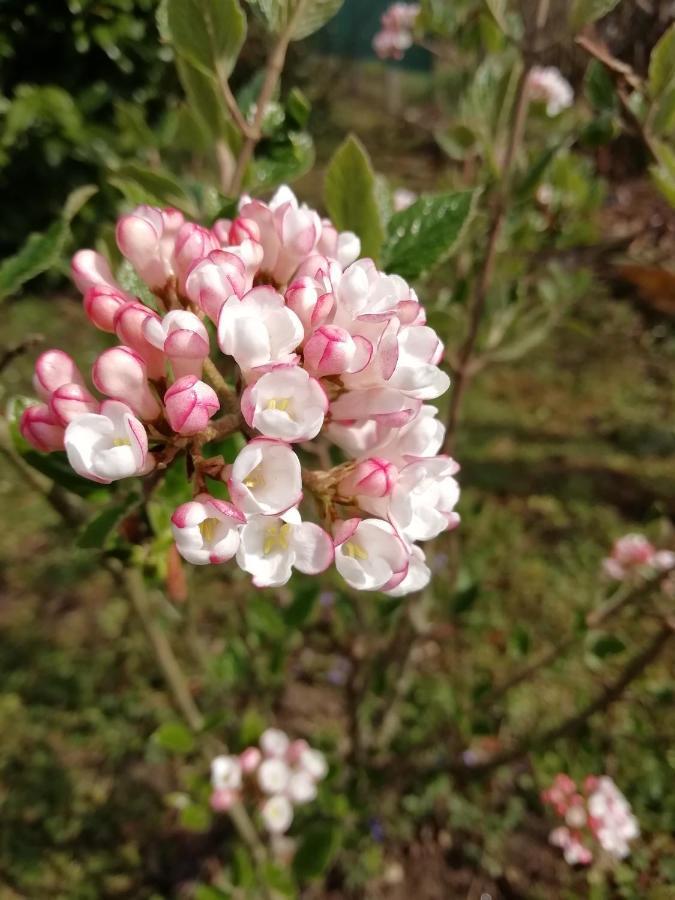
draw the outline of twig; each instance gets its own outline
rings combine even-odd
[[[241,191],[248,166],[253,156],[256,146],[262,135],[262,124],[267,106],[271,100],[282,73],[288,48],[299,16],[305,6],[306,0],[298,0],[294,10],[271,52],[267,63],[264,81],[259,95],[257,99],[257,107],[253,123],[241,149],[237,162],[230,187],[230,193],[236,197]]]
[[[236,394],[227,383],[220,372],[211,359],[207,357],[203,362],[203,368],[204,374],[214,389],[225,401],[228,406],[236,404]]]

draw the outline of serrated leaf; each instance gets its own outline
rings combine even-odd
[[[606,15],[617,6],[620,0],[575,0],[572,4],[569,19],[570,26],[572,30],[576,31]]]
[[[675,24],[672,24],[653,48],[650,58],[648,80],[649,91],[652,98],[657,98],[664,91],[672,86],[675,81]]]
[[[341,841],[340,831],[335,823],[321,823],[316,825],[307,827],[304,831],[302,841],[293,861],[293,871],[298,880],[305,881],[318,877],[325,871],[338,849]]]
[[[110,181],[124,193],[133,203],[142,202],[163,206],[173,206],[191,215],[195,215],[196,211],[194,203],[179,180],[168,172],[161,170],[148,168],[135,163],[131,163],[116,169]],[[124,188],[129,185],[137,186],[138,193],[130,197]]]
[[[30,235],[18,253],[2,262],[0,266],[0,300],[16,292],[23,284],[54,266],[59,260],[69,233],[69,224],[86,203],[99,189],[93,185],[84,185],[72,192],[66,199],[60,219],[53,223],[47,231],[43,233]]]
[[[186,754],[192,751],[195,745],[195,740],[193,735],[187,727],[179,722],[167,722],[162,725],[153,733],[152,738],[153,742],[162,748],[171,752],[181,754]]]
[[[407,279],[413,279],[432,268],[448,256],[459,241],[473,214],[477,191],[462,191],[438,195],[422,196],[407,209],[395,214],[388,223],[388,235],[383,251],[383,266],[387,271],[396,273]]]
[[[210,77],[226,78],[231,73],[246,36],[246,19],[238,0],[168,0],[166,7],[165,27],[176,52],[198,70]]]
[[[305,38],[317,31],[338,13],[343,4],[344,0],[306,0],[301,13],[296,17],[291,40],[297,41]]]
[[[325,178],[325,198],[326,206],[334,224],[339,230],[349,230],[355,232],[361,240],[361,255],[378,259],[381,252],[384,235],[377,198],[377,187],[375,175],[367,152],[361,143],[354,135],[350,135],[337,150],[329,163]]]

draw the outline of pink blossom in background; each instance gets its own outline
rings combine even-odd
[[[658,550],[644,535],[636,533],[630,533],[616,540],[608,557],[604,559],[602,565],[604,573],[610,578],[617,581],[632,580],[644,577],[650,577],[660,572],[664,573],[675,567],[675,553],[668,550]]]
[[[420,5],[397,2],[391,5],[381,16],[381,28],[373,39],[373,47],[377,55],[382,59],[390,59],[401,60],[406,52],[413,44],[413,31],[416,20],[421,10]]]
[[[588,776],[581,787],[566,774],[560,773],[554,779],[550,787],[542,793],[542,802],[553,810],[562,823],[549,834],[550,843],[562,849],[566,861],[571,865],[590,865],[599,851],[603,852],[616,859],[623,859],[630,854],[630,845],[640,834],[639,825],[626,799],[609,776]]]

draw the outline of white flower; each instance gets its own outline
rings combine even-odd
[[[282,834],[286,832],[290,826],[293,820],[293,808],[291,802],[286,796],[278,795],[269,798],[262,806],[260,812],[265,827],[271,834]]]
[[[296,509],[282,517],[262,516],[251,517],[242,529],[237,561],[241,568],[253,575],[253,583],[258,587],[276,587],[287,583],[294,568],[307,574],[316,574],[326,569],[333,560],[333,544],[327,533],[315,523],[301,521]]]
[[[543,67],[535,66],[530,71],[528,78],[528,88],[531,98],[545,102],[548,116],[555,116],[572,105],[574,96],[573,88],[556,67]]]
[[[230,495],[237,507],[247,515],[278,515],[298,505],[302,497],[302,483],[300,463],[297,456],[286,443],[268,438],[257,438],[252,440],[240,451],[231,468],[228,484]]]
[[[359,590],[390,590],[402,582],[407,574],[409,557],[407,549],[390,524],[379,519],[353,519],[340,523],[336,529],[335,542],[335,560],[336,568],[349,585]]]
[[[314,800],[317,795],[317,789],[315,780],[306,772],[300,771],[292,774],[288,784],[287,791],[289,797],[292,802],[297,805],[305,804]]]
[[[279,729],[275,728],[268,728],[262,734],[259,741],[261,750],[265,756],[272,757],[284,757],[289,749],[290,742],[286,733]]]
[[[290,442],[305,441],[314,438],[320,432],[328,406],[328,399],[319,382],[298,366],[279,366],[259,378],[256,382],[245,389],[241,401],[242,414],[248,424],[266,436]]]
[[[311,747],[307,747],[301,751],[298,761],[298,765],[301,770],[305,772],[315,781],[320,781],[325,777],[328,771],[328,766],[324,755],[319,751]]]
[[[246,372],[254,368],[274,363],[289,363],[295,360],[294,351],[304,338],[304,331],[301,321],[285,304],[282,296],[269,286],[261,286],[252,289],[240,299],[235,296],[229,297],[221,307],[218,319],[218,343],[223,353],[233,356],[238,365]]]
[[[102,402],[100,413],[84,413],[69,423],[65,431],[64,443],[70,465],[81,476],[102,483],[107,483],[134,475],[144,474],[148,469],[149,462],[147,434],[143,426],[126,404],[112,400]]]
[[[211,767],[211,780],[213,788],[217,790],[226,789],[237,790],[241,787],[242,781],[242,772],[240,762],[236,756],[228,755],[219,755],[212,760]]]
[[[431,578],[431,571],[426,562],[425,554],[419,546],[413,544],[410,548],[411,554],[409,564],[408,573],[398,586],[386,592],[389,596],[400,597],[423,589],[429,582]]]
[[[416,325],[402,328],[398,334],[398,357],[393,374],[387,381],[388,386],[402,391],[410,396],[422,399],[433,399],[439,397],[449,389],[450,383],[449,376],[438,367],[437,363],[442,355],[442,345],[435,331],[427,326]]]
[[[201,565],[225,562],[234,556],[239,546],[239,530],[246,520],[244,515],[230,503],[201,493],[193,500],[178,507],[172,517],[172,529],[177,548],[182,557],[192,564]]]
[[[265,793],[269,795],[273,795],[282,793],[287,789],[291,774],[289,767],[283,759],[271,757],[262,761],[257,770],[257,778],[260,789]]]
[[[385,503],[388,516],[401,534],[411,541],[432,539],[445,530],[458,524],[459,519],[454,510],[460,495],[459,484],[453,476],[460,470],[458,464],[449,457],[440,456],[413,462],[403,468],[389,498],[377,499],[368,498],[363,501],[371,512],[379,512],[380,507]]]

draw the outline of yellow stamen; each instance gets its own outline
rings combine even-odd
[[[267,403],[266,409],[271,410],[287,411],[290,404],[290,398],[271,398]]]
[[[268,555],[273,551],[277,549],[286,550],[288,547],[291,528],[289,524],[284,524],[280,526],[272,525],[266,528],[265,533],[265,540],[263,546],[263,551],[264,555]]]
[[[215,536],[217,525],[218,527],[218,520],[212,517],[208,517],[199,524],[199,528],[202,536],[205,542],[209,542],[213,540]]]
[[[249,489],[252,489],[264,486],[264,479],[262,476],[262,464],[259,464],[250,472],[248,476],[242,483]]]
[[[113,446],[116,447],[126,446],[130,446],[130,440],[124,438],[117,437],[113,439]]]
[[[362,560],[368,559],[368,554],[361,546],[352,541],[348,541],[345,545],[344,550],[344,554],[349,557]]]

